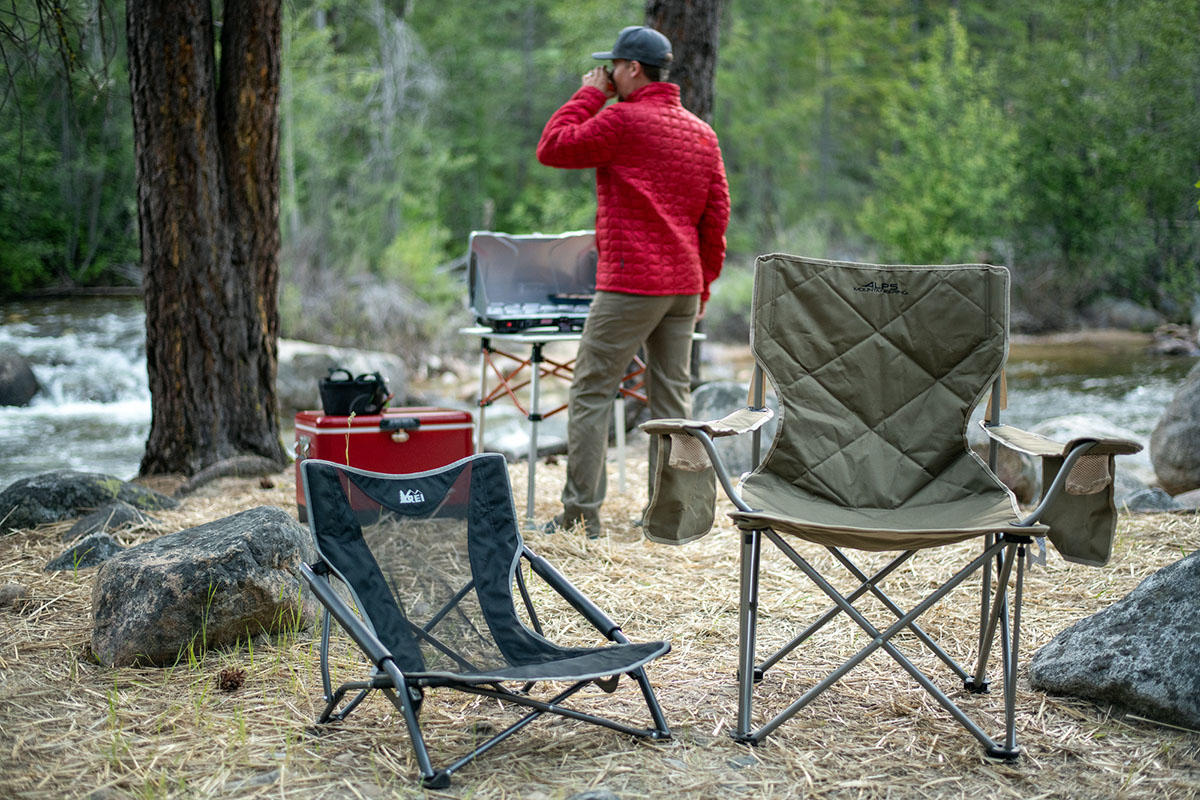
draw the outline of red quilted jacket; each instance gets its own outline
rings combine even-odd
[[[625,100],[605,107],[606,96],[595,87],[583,86],[547,122],[536,151],[540,163],[559,168],[595,168],[598,200],[596,230],[599,255],[597,289],[643,295],[698,294],[706,301],[711,283],[721,271],[725,253],[725,234],[730,208],[727,182],[717,137],[709,126],[682,107],[678,85],[656,81],[638,89]]]

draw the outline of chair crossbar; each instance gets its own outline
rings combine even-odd
[[[839,607],[834,606],[786,644],[769,657],[756,669],[756,673],[763,673],[772,667],[843,611]],[[905,562],[916,551],[907,551],[896,558],[870,578],[860,577],[862,584],[845,598],[852,603],[868,591],[868,584],[876,584]],[[784,550],[785,556],[788,550]]]
[[[442,608],[422,626],[422,630],[428,632],[437,626],[437,624],[457,607],[459,602],[475,587],[475,582],[473,579],[469,581],[448,600]]]
[[[903,617],[904,611],[897,605],[879,588],[878,584],[888,575],[914,555],[916,551],[905,551],[873,576],[868,577],[838,547],[826,546],[835,557],[861,584],[854,591],[844,597],[850,604],[869,591],[890,611],[897,617]],[[835,605],[768,659],[756,671],[757,678],[811,636],[843,612],[841,608]],[[959,678],[965,681],[972,677],[915,622],[908,626],[910,631]],[[780,540],[777,546],[793,563],[799,557],[798,553],[784,541]]]
[[[1013,626],[1013,645],[1010,649],[1006,638],[1003,656],[1006,710],[1006,743],[1002,748],[990,737],[890,641],[896,634],[906,629],[912,630],[914,621],[995,557],[1003,557],[988,634],[994,636],[996,623],[1007,607],[1007,583],[1014,561],[1023,558],[1024,540],[1000,537],[940,587],[882,632],[855,608],[852,601],[871,589],[870,579],[854,595],[844,596],[773,530],[754,531],[743,543],[743,562],[753,562],[754,568],[747,577],[757,584],[757,542],[758,534],[764,534],[792,560],[800,570],[834,602],[838,612],[843,612],[872,638],[870,642],[763,726],[752,733],[749,729],[752,676],[744,672],[739,677],[741,684],[740,701],[747,704],[739,709],[739,727],[734,736],[739,740],[757,744],[878,649],[883,649],[894,660],[994,756],[1010,758],[1016,755],[1014,723],[1016,636],[1020,633],[1018,625]],[[753,630],[756,616],[757,586],[744,587],[743,594],[751,600],[747,624],[742,633],[743,663],[753,661]],[[986,666],[986,653],[981,651],[977,675],[980,679]],[[884,603],[895,614],[901,610],[888,600]],[[1018,566],[1018,592],[1021,573]]]
[[[871,592],[883,605],[897,617],[903,616],[903,610],[888,597],[878,586],[878,581],[868,579],[858,568],[839,548],[827,547],[833,554],[853,576],[859,580],[864,581]],[[914,622],[908,629],[936,656],[953,672],[962,680],[966,680],[971,676],[965,670],[918,625]],[[907,551],[910,557],[915,551]]]

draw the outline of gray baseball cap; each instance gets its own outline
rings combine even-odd
[[[665,66],[671,61],[672,53],[670,41],[664,35],[648,27],[642,26],[628,26],[620,32],[611,51],[593,53],[591,57],[602,60],[617,59],[629,60],[652,66]]]

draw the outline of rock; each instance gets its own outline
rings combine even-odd
[[[1075,438],[1094,436],[1110,438],[1120,438],[1139,441],[1140,437],[1132,431],[1113,424],[1102,416],[1091,414],[1075,414],[1051,418],[1043,421],[1032,427],[1033,432],[1059,442],[1066,443]]]
[[[18,601],[28,596],[28,587],[19,583],[11,582],[0,585],[0,608],[15,606]]]
[[[111,666],[145,663],[163,666],[175,663],[193,647],[198,651],[232,644],[263,632],[279,632],[298,624],[305,627],[317,614],[316,602],[300,587],[299,564],[316,559],[310,533],[280,508],[263,506],[131,547],[108,561],[98,571],[92,596],[93,612],[92,649],[101,663]]]
[[[715,381],[700,385],[692,393],[692,418],[704,421],[720,419],[741,408],[745,408],[747,403],[747,385],[739,382],[725,381]],[[730,477],[735,481],[743,474],[752,470],[756,465],[753,460],[753,432],[737,436],[722,437],[715,440],[717,451]],[[778,405],[774,395],[767,393],[767,406],[776,412],[776,416],[761,428],[761,456],[765,457],[779,424]]]
[[[591,789],[571,795],[566,800],[620,800],[620,796],[609,790],[601,788]]]
[[[330,368],[345,368],[355,375],[379,372],[387,382],[389,392],[396,396],[391,405],[403,405],[408,395],[408,369],[400,357],[388,353],[327,346],[292,340],[280,339],[278,346],[278,364],[276,384],[278,405],[281,412],[290,413],[300,410],[321,409],[319,381],[327,377]]]
[[[1167,408],[1153,430],[1150,441],[1150,457],[1159,482],[1163,489],[1173,495],[1200,488],[1200,363],[1196,363],[1187,374]]]
[[[529,453],[529,422],[519,410],[505,402],[488,406],[484,413],[484,450],[501,453],[511,462],[527,458]],[[566,453],[567,440],[566,411],[543,419],[538,425],[538,456]]]
[[[1168,494],[1160,488],[1155,487],[1141,490],[1123,499],[1123,507],[1130,512],[1155,513],[1185,510],[1187,507],[1177,502]]]
[[[1082,311],[1085,319],[1092,327],[1142,331],[1152,331],[1164,321],[1158,312],[1140,305],[1129,299],[1106,297],[1098,300]]]
[[[1186,509],[1200,510],[1200,489],[1196,489],[1173,496],[1174,502]]]
[[[22,529],[79,516],[84,513],[109,505],[114,501],[121,501],[141,510],[155,510],[175,508],[178,502],[161,493],[103,474],[57,470],[18,480],[0,492],[0,529]]]
[[[1051,418],[1032,426],[1030,430],[1058,442],[1066,443],[1076,438],[1099,437],[1125,439],[1146,445],[1146,437],[1114,424],[1104,417],[1094,414],[1075,414]],[[1124,498],[1153,483],[1155,479],[1147,451],[1143,450],[1137,454],[1117,456],[1115,467],[1116,479],[1115,486],[1115,496]]]
[[[227,796],[250,790],[258,787],[269,786],[278,782],[282,774],[280,768],[269,771],[263,772],[244,778],[228,781],[221,787],[221,794]]]
[[[1197,340],[1197,336],[1186,326],[1174,324],[1164,324],[1155,329],[1152,342],[1149,348],[1150,353],[1161,355],[1180,356],[1195,356],[1200,355],[1200,344]]]
[[[1056,694],[1074,696],[1113,706],[1135,715],[1200,730],[1200,639],[1200,550],[1148,577],[1126,597],[1106,609],[1069,627],[1037,652],[1029,665],[1029,677],[1033,688]]]
[[[69,542],[96,532],[108,532],[156,521],[128,503],[117,500],[83,517],[62,536],[63,542]]]
[[[44,571],[61,571],[82,569],[96,566],[108,560],[125,549],[106,532],[95,532],[88,535],[58,557],[46,564]]]
[[[1017,451],[998,443],[996,475],[1015,495],[1019,503],[1028,505],[1040,498],[1041,486],[1041,464],[1039,458]],[[968,445],[984,462],[988,463],[991,438],[976,424],[972,423],[967,428]]]
[[[1118,463],[1114,479],[1114,504],[1117,509],[1122,509],[1131,497],[1150,488],[1131,470],[1125,469]]]
[[[26,406],[39,390],[40,386],[28,362],[15,352],[2,352],[0,356],[0,406]]]

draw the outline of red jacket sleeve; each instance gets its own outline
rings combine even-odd
[[[703,273],[703,287],[701,298],[703,302],[707,302],[710,294],[709,287],[721,272],[726,251],[726,241],[725,234],[730,215],[730,198],[723,160],[718,149],[716,168],[711,179],[706,207],[698,224],[699,236],[699,251]]]
[[[617,151],[617,140],[619,136],[619,114],[599,114],[606,102],[605,94],[593,87],[583,86],[553,114],[544,129],[537,147],[537,157],[540,163],[552,167],[576,169],[593,168],[609,163]]]

